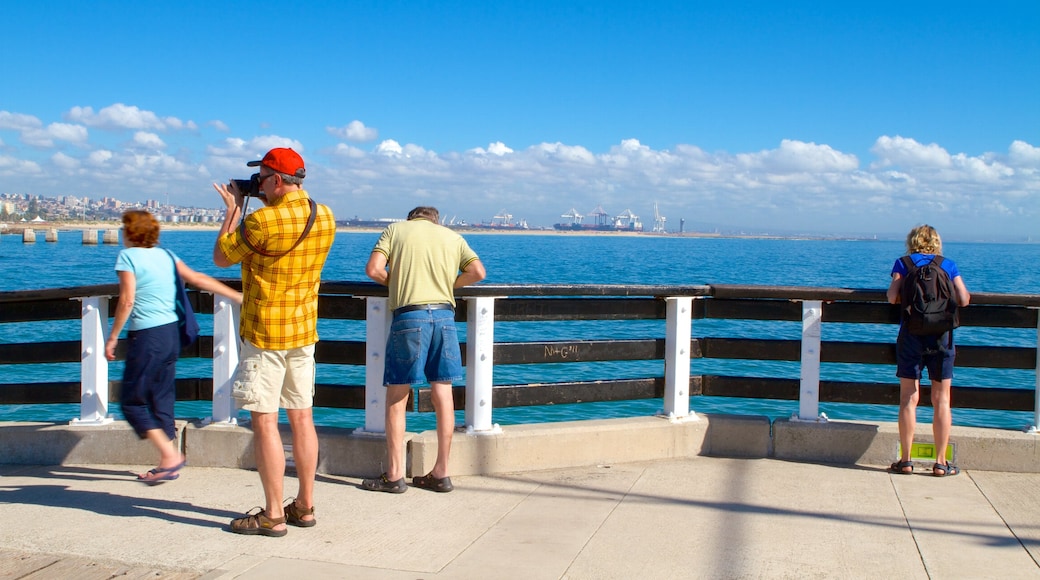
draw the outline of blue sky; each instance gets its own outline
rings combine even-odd
[[[436,205],[444,215],[476,223],[505,211],[533,226],[550,226],[572,207],[585,214],[598,206],[615,215],[629,209],[650,226],[656,201],[671,230],[685,219],[686,230],[899,235],[920,223],[931,223],[948,238],[1040,238],[1040,2],[655,2],[637,1],[361,2],[189,2],[22,2],[5,5],[0,101],[0,192],[164,200],[181,205],[217,207],[220,200],[210,184],[250,175],[245,163],[275,146],[293,146],[308,162],[307,189],[341,218],[401,217],[415,205]]]

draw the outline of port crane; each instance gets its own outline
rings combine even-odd
[[[509,213],[503,209],[497,215],[493,216],[491,223],[492,227],[507,227],[512,225],[512,221],[513,215]]]
[[[578,213],[575,208],[572,208],[567,212],[561,215],[562,218],[570,219],[572,224],[581,224],[584,218],[582,214]]]
[[[658,233],[662,233],[666,232],[665,221],[666,223],[666,217],[660,215],[657,202],[654,202],[654,220],[652,228],[652,232]]]
[[[621,229],[641,230],[642,226],[638,215],[634,214],[630,209],[626,209],[626,210],[614,218],[614,226]]]

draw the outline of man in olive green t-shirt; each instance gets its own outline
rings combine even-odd
[[[413,386],[429,382],[437,419],[438,454],[431,473],[413,478],[411,485],[440,492],[447,492],[453,489],[448,473],[448,462],[455,423],[452,383],[463,378],[460,349],[454,318],[454,289],[479,282],[486,277],[485,267],[460,234],[438,224],[439,213],[434,207],[418,207],[409,212],[408,221],[393,223],[385,229],[374,247],[366,267],[366,276],[389,288],[389,306],[394,313],[384,359],[384,384],[387,388],[386,405],[386,437],[389,467],[378,479],[363,479],[362,486],[366,490],[402,493],[407,490],[402,462],[408,394]]]

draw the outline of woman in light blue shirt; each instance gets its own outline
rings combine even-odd
[[[139,437],[151,441],[161,455],[158,466],[138,476],[139,480],[150,485],[177,479],[186,457],[175,447],[176,433],[174,425],[175,381],[175,366],[180,350],[174,268],[185,283],[205,291],[225,296],[240,304],[242,300],[242,294],[205,274],[194,271],[171,252],[158,247],[159,223],[148,211],[132,210],[122,216],[125,249],[118,254],[115,268],[119,279],[119,297],[112,328],[105,346],[106,359],[114,360],[119,335],[126,326],[128,346],[120,395],[122,412]]]

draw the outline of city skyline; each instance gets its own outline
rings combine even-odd
[[[697,228],[847,235],[896,234],[928,222],[948,236],[978,239],[1040,237],[1040,71],[1040,4],[1008,1],[845,4],[751,2],[719,5],[666,1],[650,4],[622,1],[548,3],[537,0],[488,5],[300,2],[281,23],[291,42],[266,29],[281,5],[246,2],[154,4],[111,2],[98,5],[20,3],[8,8],[8,16],[21,24],[8,32],[0,71],[19,85],[0,99],[0,191],[44,195],[111,196],[130,201],[168,198],[173,205],[219,208],[220,201],[210,184],[248,176],[255,170],[244,165],[274,146],[290,146],[301,152],[308,166],[307,189],[341,218],[399,218],[416,205],[436,205],[443,214],[477,224],[505,211],[533,225],[552,225],[573,207],[584,214],[600,205],[615,216],[629,210],[650,224],[655,202],[673,230],[682,219]],[[190,22],[198,41],[187,41],[177,29],[153,22]]]

